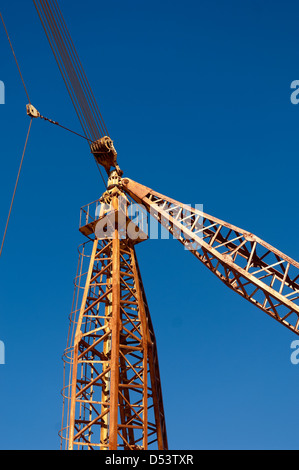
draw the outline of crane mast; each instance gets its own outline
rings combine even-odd
[[[135,251],[135,245],[145,240],[144,233],[134,239],[126,236],[126,224],[133,224],[127,215],[127,209],[122,203],[127,201],[125,194],[114,185],[116,179],[114,174],[109,181],[113,188],[105,193],[99,201],[99,207],[110,208],[108,212],[99,213],[99,218],[92,221],[91,212],[85,214],[86,225],[80,227],[81,232],[89,238],[90,251],[88,255],[86,245],[80,256],[80,271],[76,279],[75,295],[79,300],[71,317],[69,342],[64,354],[66,383],[63,392],[65,400],[65,415],[61,432],[62,446],[67,449],[132,450],[155,448],[163,450],[168,448],[157,348],[155,336]],[[97,231],[97,224],[106,219],[112,228],[111,232],[100,237]],[[83,262],[88,259],[86,268]]]

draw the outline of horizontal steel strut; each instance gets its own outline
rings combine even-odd
[[[165,196],[127,178],[123,178],[121,182],[122,189],[136,202],[143,205],[162,225],[190,251],[211,271],[230,288],[298,335],[299,335],[299,263],[295,261],[256,236],[248,232]]]

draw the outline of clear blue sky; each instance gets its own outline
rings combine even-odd
[[[295,259],[299,260],[298,229],[299,107],[290,103],[291,82],[299,78],[299,6],[297,1],[244,0],[128,1],[64,0],[61,7],[107,126],[119,153],[119,163],[127,176],[185,203],[202,204],[206,212],[252,232]],[[176,241],[154,240],[139,245],[138,254],[157,338],[170,449],[298,449],[299,367],[290,363],[291,342],[296,336],[227,288]],[[62,354],[65,347],[77,259],[77,246],[84,240],[78,231],[79,208],[101,196],[104,187],[84,141],[45,122],[34,121],[4,252],[0,262],[0,338],[6,345],[6,365],[0,365],[0,445],[2,449],[55,449],[59,447],[58,432],[61,420]],[[80,132],[80,127],[32,2],[2,0],[1,7],[33,103],[42,114]],[[0,228],[2,234],[29,121],[25,111],[26,99],[6,37],[0,26],[0,78],[6,85],[6,104],[0,106]]]

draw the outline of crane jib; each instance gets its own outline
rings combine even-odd
[[[246,231],[183,204],[129,179],[124,177],[122,184],[124,191],[135,201],[144,205],[148,211],[227,286],[295,333],[299,336],[299,263],[254,235]]]

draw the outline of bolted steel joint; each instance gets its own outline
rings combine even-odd
[[[115,187],[118,187],[120,184],[122,179],[117,170],[112,170],[109,175],[109,177],[107,185],[107,189],[110,190]]]

